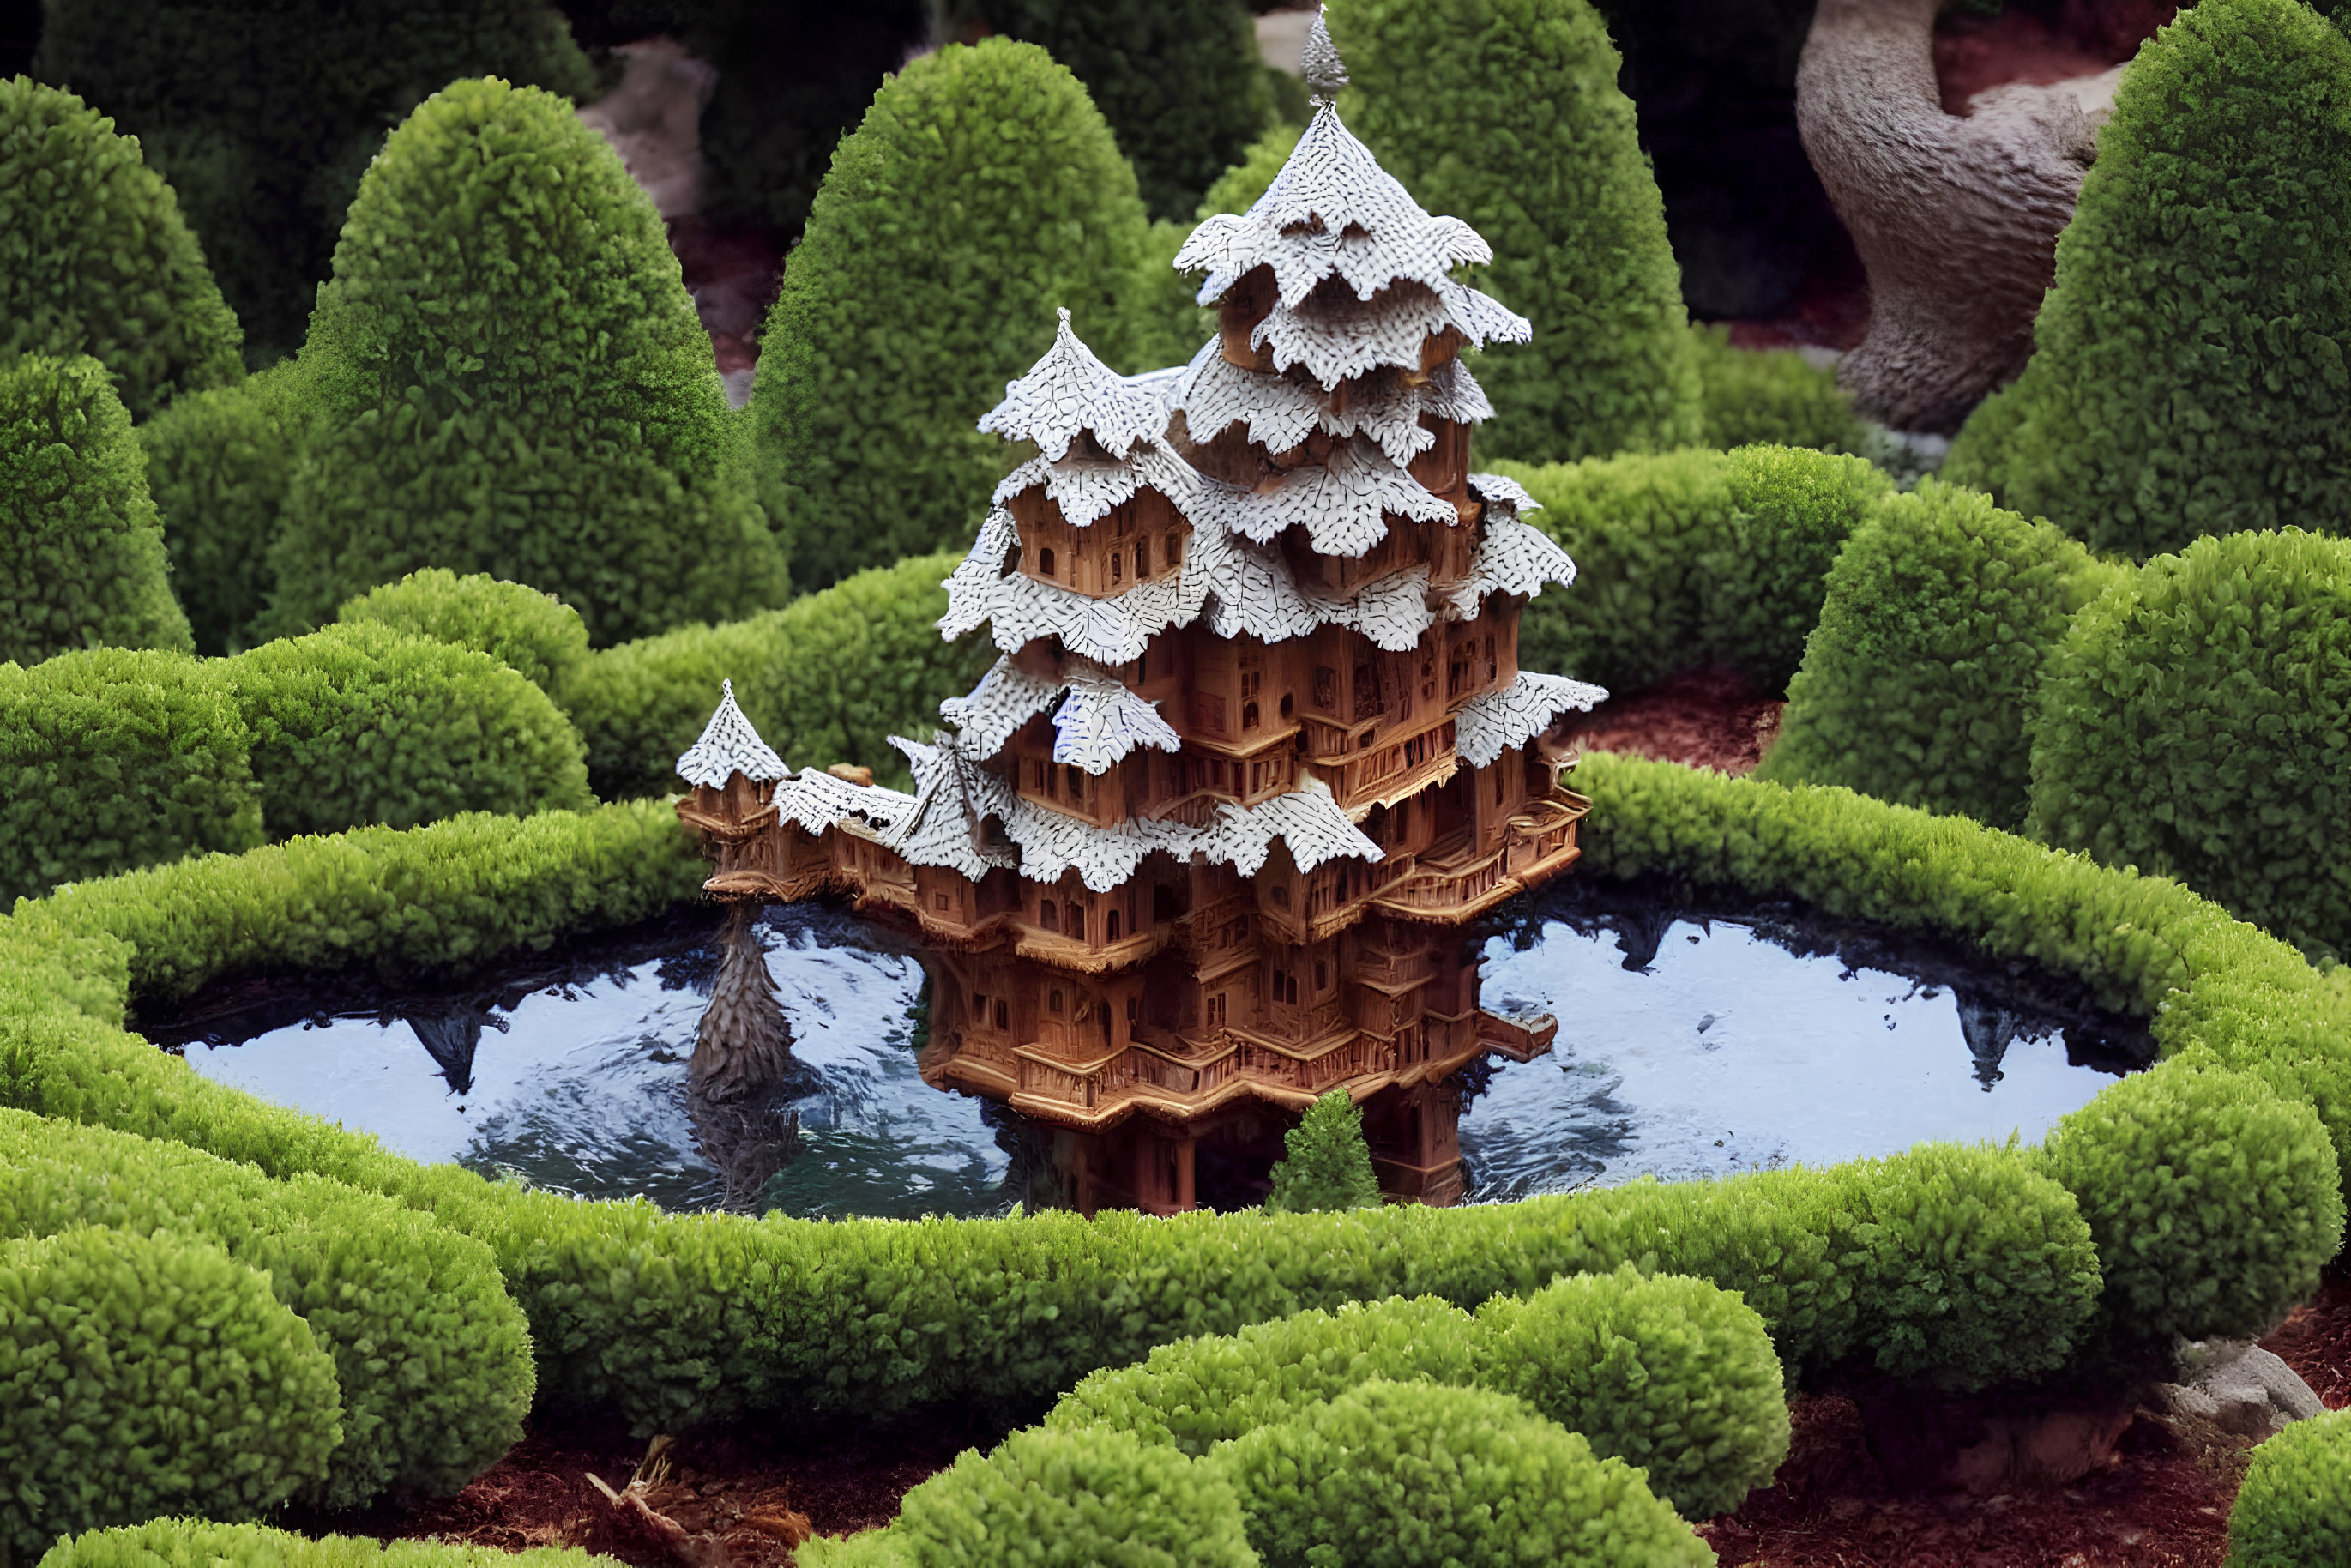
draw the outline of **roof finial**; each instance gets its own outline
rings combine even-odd
[[[1303,46],[1301,59],[1301,73],[1311,93],[1318,101],[1335,97],[1338,89],[1348,83],[1349,76],[1327,26],[1327,6],[1320,8]]]

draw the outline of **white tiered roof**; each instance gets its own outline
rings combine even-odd
[[[1087,431],[1113,456],[1125,457],[1137,440],[1156,440],[1165,429],[1165,412],[1158,398],[1113,371],[1075,335],[1067,308],[1059,309],[1055,342],[1025,376],[1007,384],[1006,398],[978,422],[978,430],[1013,440],[1031,440],[1050,461],[1061,462],[1081,431]]]
[[[689,784],[715,789],[723,788],[731,775],[738,771],[753,782],[769,782],[783,779],[789,771],[777,753],[764,742],[736,701],[730,679],[722,681],[722,699],[698,740],[677,760],[676,770]]]

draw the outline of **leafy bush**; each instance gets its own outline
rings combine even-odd
[[[176,653],[105,649],[61,654],[28,669],[0,664],[0,904],[46,893],[52,885],[211,851],[241,852],[262,842],[261,800],[247,760],[248,736],[233,694],[218,667]]]
[[[252,643],[252,623],[264,609],[272,580],[267,560],[299,448],[290,402],[296,363],[288,361],[234,386],[183,395],[136,429],[146,459],[150,490],[161,517],[177,593],[188,614],[197,651],[209,654],[233,653]]]
[[[141,1524],[90,1531],[57,1545],[40,1560],[41,1568],[204,1568],[211,1563],[234,1564],[238,1568],[613,1568],[614,1560],[571,1548],[528,1547],[517,1552],[429,1541],[384,1541],[333,1535],[311,1539],[260,1525],[219,1523],[190,1519],[159,1519]]]
[[[1929,482],[1886,505],[1855,532],[1829,573],[1826,598],[1761,776],[1782,781],[1840,784],[1901,804],[1966,815],[2013,831],[2026,820],[2030,785],[2029,720],[2047,661],[2077,611],[2121,575],[2046,522],[2029,523],[1978,493]]]
[[[1793,350],[1754,350],[1732,346],[1727,328],[1692,323],[1701,382],[1703,445],[1721,449],[1765,444],[1846,454],[1860,454],[1867,437],[1867,427],[1853,409],[1851,396],[1838,387],[1833,371],[1814,366]]]
[[[822,588],[862,568],[968,542],[986,513],[993,486],[1008,466],[1001,442],[977,432],[976,422],[1050,343],[1054,308],[1067,306],[1090,345],[1113,364],[1127,360],[1126,313],[1118,296],[1134,282],[1148,233],[1133,172],[1078,80],[1037,47],[993,37],[973,47],[953,46],[912,62],[881,89],[860,127],[840,144],[763,330],[760,371],[748,408],[763,465],[762,492],[803,585]]]
[[[26,354],[0,366],[0,660],[32,664],[66,649],[106,645],[187,650],[192,645],[187,622],[170,593],[165,545],[145,480],[143,457],[105,369],[88,356],[64,361]]]
[[[235,383],[245,374],[238,352],[240,331],[182,217],[172,189],[142,163],[137,141],[114,133],[113,123],[74,95],[20,78],[0,80],[0,361],[24,352],[57,356],[91,355],[108,367],[133,419],[143,420],[179,393]]]
[[[945,642],[935,628],[947,605],[943,580],[962,558],[950,552],[868,570],[777,611],[722,626],[691,628],[598,653],[565,688],[565,705],[585,737],[590,779],[600,795],[611,800],[678,790],[675,760],[697,738],[717,704],[721,680],[732,678],[739,703],[767,741],[794,768],[849,762],[872,767],[881,782],[907,782],[904,760],[886,741],[891,733],[925,739],[938,727],[938,702],[971,690],[996,655],[983,637]]]
[[[1467,220],[1493,247],[1479,284],[1533,323],[1532,342],[1481,355],[1477,372],[1498,413],[1479,433],[1483,451],[1531,461],[1559,461],[1689,445],[1705,434],[1699,365],[1664,222],[1662,200],[1636,137],[1634,106],[1617,86],[1621,59],[1589,0],[1337,0],[1327,20],[1353,83],[1343,99],[1350,124],[1426,209]]]
[[[266,822],[276,838],[380,822],[403,828],[475,810],[521,814],[590,804],[580,737],[544,693],[522,675],[486,654],[360,621],[266,644],[229,661],[230,677],[252,738],[252,769],[261,789]]]
[[[2143,46],[2119,87],[2074,214],[2057,245],[2055,285],[2035,321],[2036,352],[2017,382],[1980,407],[1957,440],[1945,470],[1952,478],[1985,486],[2017,511],[2049,516],[2095,549],[2145,556],[2182,548],[2200,534],[2351,518],[2351,204],[2306,199],[2351,175],[2351,40],[2294,0],[2205,0]]]
[[[1233,1492],[1216,1473],[1168,1448],[1147,1446],[1122,1432],[1017,1431],[986,1457],[967,1449],[952,1467],[907,1492],[890,1534],[913,1568],[987,1568],[998,1564],[1035,1568],[1256,1568]]]
[[[339,622],[378,622],[402,632],[475,650],[506,664],[560,704],[567,685],[590,658],[586,628],[578,612],[552,595],[482,573],[463,577],[438,568],[421,570],[347,601],[339,612]]]
[[[1361,1111],[1344,1090],[1335,1090],[1319,1098],[1285,1137],[1286,1156],[1271,1169],[1271,1189],[1265,1206],[1270,1211],[1299,1213],[1376,1207],[1382,1198],[1363,1131]]]
[[[527,1322],[506,1291],[489,1249],[385,1198],[309,1175],[281,1183],[190,1148],[0,1109],[0,1238],[37,1237],[92,1225],[139,1237],[165,1232],[205,1241],[261,1275],[279,1303],[300,1317],[336,1366],[342,1439],[307,1500],[332,1509],[360,1506],[392,1486],[438,1496],[455,1493],[520,1439],[534,1383]]]
[[[351,593],[423,566],[486,572],[560,594],[604,644],[781,602],[788,576],[760,511],[705,332],[653,208],[607,143],[557,97],[494,80],[464,80],[435,93],[390,136],[360,185],[301,359],[308,451],[293,479],[272,561],[277,582],[265,625],[282,633],[314,626]]]
[[[1580,569],[1573,595],[1546,595],[1530,603],[1521,623],[1521,661],[1526,668],[1573,673],[1618,690],[1632,690],[1682,671],[1714,665],[1735,667],[1774,694],[1796,673],[1842,543],[1893,490],[1889,480],[1859,458],[1776,447],[1750,447],[1729,454],[1690,451],[1531,467],[1499,463],[1496,468],[1520,480],[1545,508],[1530,518],[1564,546]]]
[[[1527,1298],[1498,1295],[1480,1307],[1476,1318],[1479,1382],[1520,1399],[1531,1408],[1584,1437],[1598,1456],[1640,1467],[1652,1491],[1687,1519],[1703,1520],[1734,1510],[1751,1489],[1770,1483],[1788,1448],[1790,1429],[1781,1370],[1761,1319],[1738,1297],[1702,1281],[1675,1276],[1644,1277],[1628,1262],[1613,1274],[1586,1274],[1561,1280]]]
[[[1436,1563],[1479,1568],[1541,1562],[1567,1568],[1614,1568],[1623,1563],[1707,1565],[1714,1555],[1621,1458],[1595,1459],[1586,1442],[1504,1394],[1426,1384],[1373,1383],[1236,1440],[1207,1462],[1231,1479],[1253,1543],[1268,1568],[1346,1563],[1352,1568],[1411,1568]]]
[[[207,1245],[172,1237],[135,1237],[85,1227],[47,1239],[0,1243],[0,1469],[11,1483],[0,1496],[0,1550],[28,1563],[60,1534],[184,1511],[233,1517],[268,1511],[323,1471],[339,1438],[335,1370],[302,1321],[271,1297],[268,1281]]]
[[[2259,1082],[2217,1069],[2198,1051],[2124,1080],[2063,1120],[2044,1141],[2041,1167],[2077,1196],[2103,1268],[2103,1308],[2115,1333],[2162,1338],[2256,1337],[2317,1288],[2319,1269],[2335,1255],[2343,1239],[2344,1207],[2339,1172],[2323,1124],[2309,1105],[2282,1100]]]
[[[2177,875],[2241,915],[2316,954],[2351,952],[2351,862],[2343,831],[2351,816],[2351,542],[2291,529],[2200,539],[2179,556],[2158,558],[2082,612],[2049,660],[2032,739],[2031,832],[2059,847],[2086,850],[2100,861]]]
[[[2256,1447],[2229,1520],[2229,1568],[2332,1568],[2351,1559],[2351,1411],[2337,1410],[2295,1423]]]

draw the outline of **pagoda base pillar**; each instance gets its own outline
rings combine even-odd
[[[1088,1217],[1105,1207],[1133,1208],[1148,1214],[1165,1215],[1192,1211],[1196,1206],[1196,1136],[1188,1131],[1168,1127],[1143,1117],[1137,1117],[1100,1134],[1058,1129],[1053,1137],[1053,1164],[1063,1206]]]
[[[1415,1083],[1384,1090],[1368,1099],[1363,1106],[1364,1132],[1376,1177],[1384,1197],[1434,1207],[1449,1207],[1460,1201],[1466,1191],[1458,1140],[1461,1095],[1451,1078],[1434,1083]]]

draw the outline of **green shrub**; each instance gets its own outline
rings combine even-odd
[[[2306,199],[2351,177],[2351,41],[2295,0],[2205,0],[2144,46],[2122,81],[2074,217],[2058,242],[2055,284],[2035,321],[2036,351],[2019,380],[1980,408],[1954,444],[1945,473],[1991,490],[2015,510],[2048,516],[2095,549],[2144,556],[2183,548],[2199,535],[2299,524],[2340,528],[2351,512],[2351,204]]]
[[[275,838],[377,823],[407,827],[475,810],[523,814],[551,809],[576,809],[590,803],[580,737],[544,693],[519,674],[486,654],[360,621],[266,644],[227,662],[228,673],[252,738],[252,769],[262,793],[265,821]]]
[[[2124,1080],[2063,1120],[2043,1142],[2041,1168],[2076,1195],[2097,1249],[2104,1278],[2103,1306],[2113,1333],[2158,1338],[2258,1337],[2317,1287],[2319,1268],[2334,1257],[2343,1239],[2344,1209],[2339,1172],[2323,1124],[2309,1105],[2282,1100],[2258,1082],[2215,1068],[2199,1051]]]
[[[2200,539],[2179,556],[2158,558],[2083,611],[2052,656],[2043,679],[2032,752],[2031,832],[2059,847],[2086,850],[2100,861],[2177,875],[2236,913],[2314,954],[2351,952],[2351,861],[2344,834],[2351,815],[2351,542],[2289,529]]]
[[[298,450],[290,396],[297,364],[289,360],[232,387],[183,395],[136,429],[147,463],[149,487],[162,521],[177,594],[188,615],[197,651],[209,654],[232,653],[252,644],[252,623],[264,609],[272,580],[267,561]]]
[[[553,596],[526,586],[478,574],[463,577],[438,568],[420,570],[345,602],[338,613],[339,622],[378,622],[399,632],[482,652],[513,668],[560,705],[567,686],[590,658],[586,628],[578,612]]]
[[[1890,480],[1858,458],[1777,447],[1750,447],[1729,454],[1690,451],[1531,467],[1499,463],[1495,467],[1522,482],[1545,509],[1530,518],[1561,542],[1579,566],[1574,595],[1545,596],[1530,603],[1521,624],[1521,663],[1530,669],[1568,672],[1626,692],[1684,671],[1715,665],[1737,669],[1776,694],[1797,670],[1841,545],[1892,491]]]
[[[616,1568],[615,1560],[572,1548],[526,1548],[518,1551],[426,1541],[380,1541],[335,1535],[312,1539],[256,1524],[225,1524],[190,1519],[162,1519],[141,1524],[91,1531],[57,1545],[40,1560],[40,1568],[210,1568],[215,1564],[234,1564],[237,1568]]]
[[[967,1449],[950,1469],[908,1491],[890,1533],[904,1560],[917,1568],[1256,1568],[1233,1492],[1216,1473],[1168,1448],[1148,1447],[1124,1433],[1029,1430],[1015,1433],[987,1456]]]
[[[1285,1137],[1285,1158],[1275,1163],[1271,1171],[1271,1189],[1265,1206],[1270,1211],[1298,1213],[1374,1207],[1383,1201],[1363,1132],[1361,1110],[1343,1089],[1320,1097]]]
[[[27,354],[0,366],[0,660],[31,664],[67,649],[106,645],[186,650],[192,645],[187,623],[167,586],[168,559],[155,508],[147,490],[142,455],[104,367],[88,356],[65,361]]]
[[[353,192],[387,131],[429,94],[458,78],[491,73],[579,98],[592,93],[596,78],[555,7],[532,0],[290,0],[231,7],[194,0],[47,0],[34,74],[39,79],[70,84],[141,140],[147,162],[172,183],[260,364],[291,352],[299,342]]]
[[[1231,1479],[1254,1546],[1268,1568],[1346,1563],[1351,1568],[1410,1568],[1439,1563],[1474,1568],[1539,1563],[1568,1568],[1613,1568],[1630,1563],[1700,1567],[1714,1555],[1621,1458],[1595,1459],[1587,1443],[1506,1395],[1433,1385],[1375,1382],[1237,1440],[1207,1462]]]
[[[2229,1568],[2334,1568],[2351,1560],[2351,1411],[2336,1410],[2296,1423],[2257,1446],[2228,1520]]]
[[[30,669],[0,664],[0,904],[47,892],[50,886],[212,851],[242,852],[262,842],[261,799],[247,760],[248,736],[232,692],[218,668],[179,653],[102,649],[60,654]]]
[[[2122,574],[2044,522],[2029,523],[1978,493],[1928,482],[1884,506],[1855,534],[1829,573],[1826,598],[1761,776],[1780,781],[1838,784],[1902,804],[1960,814],[2013,831],[2025,822],[2030,788],[2030,717],[2048,659],[2076,612]]]
[[[1154,216],[1173,220],[1191,215],[1207,190],[1265,128],[1274,110],[1248,9],[1238,0],[980,0],[978,12],[994,31],[1040,46],[1081,81],[1134,166],[1141,194]]]
[[[1590,1442],[1594,1453],[1641,1468],[1650,1490],[1687,1519],[1702,1520],[1732,1511],[1756,1487],[1769,1485],[1788,1450],[1790,1426],[1780,1367],[1762,1321],[1734,1294],[1685,1276],[1644,1277],[1628,1263],[1614,1273],[1563,1278],[1526,1299],[1499,1295],[1482,1305],[1476,1317],[1479,1382],[1510,1395]]]
[[[181,215],[172,189],[141,162],[139,145],[79,98],[20,77],[0,80],[0,361],[24,352],[65,357],[88,353],[108,367],[132,417],[142,421],[178,394],[241,381],[240,331]]]
[[[904,758],[887,743],[892,733],[925,740],[939,728],[939,701],[969,692],[996,657],[984,637],[943,641],[935,625],[947,608],[943,580],[962,558],[953,553],[916,558],[862,573],[772,612],[715,627],[695,627],[597,653],[565,689],[565,705],[585,737],[590,782],[607,800],[673,793],[680,788],[674,764],[707,724],[724,679],[733,679],[738,701],[763,737],[794,768],[847,763],[871,766],[883,783],[909,782]]]
[[[1134,1434],[1146,1442],[1173,1445],[1192,1456],[1374,1379],[1468,1385],[1478,1379],[1468,1317],[1460,1308],[1433,1297],[1341,1303],[1333,1312],[1316,1309],[1240,1328],[1237,1333],[1188,1338],[1157,1347],[1139,1364],[1092,1372],[1053,1406],[1046,1424],[1055,1429],[1100,1427]]]
[[[802,584],[820,588],[862,568],[968,542],[987,512],[991,489],[1008,466],[1000,441],[978,433],[975,423],[1050,343],[1054,308],[1066,306],[1089,343],[1113,365],[1128,361],[1123,290],[1133,284],[1148,234],[1133,172],[1078,80],[1035,46],[996,38],[919,57],[883,86],[860,127],[841,143],[761,335],[761,366],[748,408],[763,465],[762,492]]]
[[[1327,20],[1353,81],[1343,99],[1350,124],[1426,210],[1464,219],[1489,242],[1496,258],[1476,281],[1534,325],[1531,343],[1481,355],[1476,371],[1498,413],[1479,433],[1482,451],[1538,463],[1674,448],[1704,435],[1701,377],[1656,186],[1636,137],[1634,105],[1617,87],[1621,58],[1589,0],[1338,0]]]
[[[0,1561],[31,1562],[59,1535],[183,1510],[229,1517],[261,1514],[322,1473],[339,1437],[335,1369],[302,1321],[272,1298],[268,1281],[207,1245],[174,1237],[136,1237],[86,1227],[47,1239],[0,1243],[0,1471],[10,1482],[0,1495]]]
[[[1732,346],[1727,328],[1693,323],[1701,386],[1703,445],[1719,449],[1767,444],[1845,454],[1860,454],[1867,438],[1867,426],[1853,410],[1851,396],[1837,386],[1834,371],[1814,366],[1793,350],[1754,350]]]
[[[530,1341],[522,1313],[507,1295],[489,1249],[385,1198],[309,1175],[282,1183],[184,1146],[0,1109],[0,1238],[37,1237],[93,1225],[140,1237],[165,1231],[207,1242],[262,1276],[280,1303],[301,1318],[337,1368],[342,1440],[307,1500],[329,1510],[360,1506],[391,1487],[437,1496],[454,1494],[519,1440],[533,1386]]]
[[[295,474],[272,559],[277,582],[265,625],[279,633],[308,629],[352,593],[423,566],[487,572],[559,594],[602,644],[766,607],[785,598],[788,577],[754,495],[738,431],[660,218],[608,144],[555,96],[492,80],[466,80],[437,91],[390,136],[359,188],[301,359],[308,451]]]

